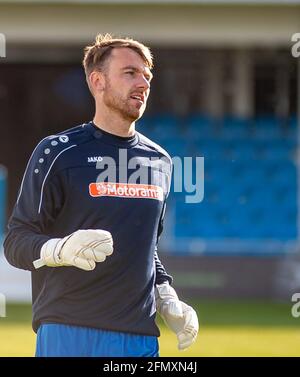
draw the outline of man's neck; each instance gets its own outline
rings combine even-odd
[[[135,133],[135,122],[131,122],[123,119],[117,114],[110,112],[110,114],[106,114],[102,110],[101,113],[96,111],[93,121],[96,126],[101,129],[116,136],[127,137],[133,136]]]

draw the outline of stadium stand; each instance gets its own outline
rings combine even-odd
[[[281,244],[297,239],[297,183],[296,160],[296,118],[292,117],[287,124],[283,124],[279,119],[273,116],[260,116],[253,120],[228,117],[218,121],[202,114],[195,114],[184,119],[165,114],[165,115],[146,118],[139,130],[166,148],[171,156],[203,156],[205,160],[204,199],[201,203],[187,205],[184,201],[184,193],[177,193],[171,190],[170,197],[170,205],[175,207],[173,214],[177,220],[173,222],[174,245],[180,245],[180,240],[189,241],[197,240],[214,241],[238,240],[249,246],[243,249],[253,253],[263,251],[272,244],[279,246],[270,248],[271,252],[285,252]],[[226,244],[227,252],[232,249],[233,241]],[[205,250],[209,252],[218,251],[215,246]],[[244,251],[239,246],[239,253]]]

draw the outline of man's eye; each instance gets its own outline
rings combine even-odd
[[[135,73],[133,71],[124,72],[127,74],[132,75]]]

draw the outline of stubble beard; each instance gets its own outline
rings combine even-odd
[[[103,100],[106,106],[113,111],[119,113],[123,119],[133,122],[139,119],[143,115],[144,110],[136,108],[135,106],[130,104],[130,98],[122,98],[112,87],[110,82],[108,78],[106,78],[105,92],[104,93]]]

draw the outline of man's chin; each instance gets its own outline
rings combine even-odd
[[[144,112],[144,109],[136,109],[133,111],[127,112],[127,119],[129,119],[133,122],[134,122],[141,118]]]

